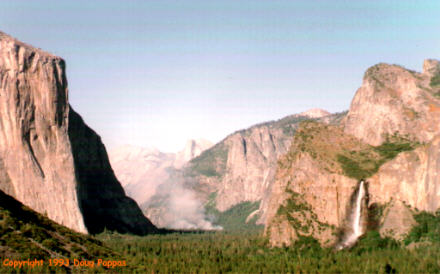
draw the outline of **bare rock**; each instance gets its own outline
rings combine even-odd
[[[352,101],[349,112],[345,120],[345,132],[353,135],[365,142],[375,146],[383,143],[391,136],[397,135],[406,137],[419,142],[428,142],[440,132],[440,100],[436,89],[432,86],[431,81],[433,75],[438,72],[438,61],[428,59],[424,66],[425,73],[419,73],[411,71],[396,65],[379,64],[369,68],[365,74],[362,86],[356,93]]]
[[[317,108],[313,108],[301,113],[297,114],[297,116],[303,116],[311,118],[321,118],[330,115],[331,113],[325,110]]]
[[[345,223],[341,219],[347,206],[356,181],[350,178],[367,177],[369,205],[388,205],[380,230],[381,234],[401,239],[416,224],[409,208],[431,212],[436,212],[440,207],[440,110],[440,104],[437,85],[438,69],[439,61],[427,60],[424,66],[424,74],[407,70],[399,66],[382,64],[374,66],[366,72],[362,87],[357,91],[347,115],[343,121],[343,131],[335,127],[305,123],[296,133],[289,152],[279,162],[276,180],[272,188],[265,230],[273,246],[294,241],[285,237],[296,237],[303,233],[301,223],[308,219],[309,227],[315,228],[317,224],[327,224],[341,229]],[[396,157],[387,158],[386,154],[378,145],[403,139],[412,142],[413,150],[398,153]],[[322,241],[326,237],[312,229],[310,235]],[[305,208],[313,214],[297,216],[298,208]],[[293,228],[295,233],[288,232]]]
[[[278,129],[271,129],[267,126],[253,128],[244,134],[238,133],[231,135],[226,141],[228,148],[228,155],[226,165],[226,172],[221,182],[217,197],[217,208],[221,211],[226,210],[236,204],[246,201],[260,201],[271,185],[275,174],[277,159],[286,152],[289,142],[283,135],[282,130]]]
[[[385,210],[383,218],[382,224],[379,231],[382,237],[388,236],[396,239],[401,240],[409,233],[412,228],[416,223],[412,211],[399,200],[393,200],[389,206]]]
[[[365,146],[352,136],[348,136],[337,127],[310,122],[301,125],[296,134],[288,153],[280,159],[276,177],[272,190],[266,218],[265,233],[269,238],[272,246],[278,246],[295,241],[298,235],[315,237],[324,245],[330,245],[336,243],[337,237],[337,228],[344,226],[347,216],[347,209],[350,205],[350,198],[357,186],[357,180],[344,175],[336,159],[341,151]],[[289,231],[293,228],[296,233],[285,233],[282,231]]]
[[[428,59],[424,61],[423,68],[423,73],[429,76],[429,77],[433,77],[440,74],[440,61],[433,59]]]
[[[384,164],[374,176],[370,180],[370,202],[384,204],[393,199],[403,201],[408,205],[415,209],[431,212],[435,212],[440,206],[440,134],[427,144],[419,147],[412,151],[404,152],[400,153],[396,158]]]
[[[77,231],[94,233],[102,231],[105,227],[123,232],[144,233],[155,229],[153,225],[144,217],[134,201],[126,197],[110,166],[105,149],[98,135],[83,122],[80,116],[71,109],[68,103],[68,92],[64,61],[60,58],[20,42],[0,31],[0,186],[2,190],[36,211],[46,215],[53,220]]]
[[[198,156],[204,151],[208,149],[214,145],[209,141],[204,139],[200,139],[198,140],[188,140],[183,150],[178,152],[175,157],[174,167],[178,169],[181,168],[188,162],[194,158]]]

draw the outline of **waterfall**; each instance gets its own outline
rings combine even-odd
[[[364,232],[362,222],[362,206],[364,197],[366,193],[364,180],[361,180],[358,187],[357,194],[355,202],[352,213],[349,220],[350,227],[347,234],[342,241],[336,248],[340,250],[344,248],[353,246],[357,240]]]

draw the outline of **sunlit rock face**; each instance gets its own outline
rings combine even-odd
[[[440,208],[440,134],[430,142],[417,148],[413,151],[403,152],[391,161],[385,164],[380,168],[379,172],[370,179],[370,202],[383,204],[391,200],[397,200],[405,202],[405,204],[413,208],[430,212],[434,212]]]
[[[365,74],[362,85],[354,97],[345,121],[345,132],[353,135],[365,142],[372,145],[379,145],[386,141],[387,137],[395,135],[404,136],[420,142],[428,142],[436,135],[440,133],[440,85],[436,84],[434,77],[439,75],[440,69],[439,61],[433,60],[427,60],[424,64],[424,72],[420,73],[408,70],[397,65],[379,64],[369,68]]]
[[[202,200],[215,191],[215,205],[218,210],[224,211],[242,202],[249,201],[253,202],[260,201],[259,219],[258,223],[264,223],[269,197],[275,177],[278,159],[287,152],[294,132],[301,121],[309,119],[320,119],[324,122],[333,123],[343,115],[331,115],[326,111],[319,109],[313,109],[302,113],[288,116],[276,121],[267,122],[253,126],[247,129],[238,131],[228,136],[222,141],[190,162],[186,170],[186,178],[194,188],[198,188]],[[202,165],[203,161],[209,164]]]
[[[426,60],[423,73],[414,72],[395,65],[380,64],[372,67],[366,72],[362,86],[356,93],[347,116],[339,129],[323,126],[310,126],[306,134],[301,130],[297,131],[290,150],[279,162],[277,173],[270,199],[265,231],[272,245],[278,246],[291,243],[301,236],[313,236],[324,244],[337,241],[336,232],[344,230],[349,217],[350,197],[354,194],[356,181],[341,170],[341,162],[338,155],[345,153],[356,155],[360,150],[372,152],[370,159],[374,160],[379,155],[373,146],[383,145],[402,138],[414,144],[415,149],[397,154],[396,158],[388,159],[365,178],[368,185],[368,205],[364,208],[382,207],[383,214],[378,221],[378,228],[382,235],[402,239],[415,223],[412,215],[416,209],[435,213],[440,207],[440,83],[439,62],[435,60]],[[364,166],[375,164],[365,161]]]
[[[346,113],[332,114],[320,109],[313,109],[302,113],[288,116],[276,121],[267,122],[255,125],[247,129],[236,131],[215,145],[205,150],[191,160],[179,170],[175,170],[171,177],[173,184],[166,183],[160,185],[155,193],[147,203],[141,205],[146,215],[155,223],[161,226],[167,224],[164,220],[168,214],[163,214],[172,203],[170,197],[176,197],[174,189],[177,184],[192,193],[192,197],[202,206],[208,204],[220,211],[225,211],[243,202],[260,202],[260,209],[246,216],[249,221],[253,217],[258,216],[257,224],[263,224],[266,217],[266,212],[277,166],[278,159],[287,152],[294,132],[301,120],[316,119],[326,123],[338,123]],[[191,155],[190,149],[185,149],[185,153],[178,153],[176,159],[180,159],[179,155]],[[194,142],[189,142],[188,148],[194,148]],[[174,165],[174,169],[178,169],[179,165]]]
[[[379,231],[382,237],[391,237],[396,239],[401,240],[409,233],[411,229],[416,223],[412,212],[402,201],[398,200],[392,200],[389,205],[385,210],[383,214],[382,224]]]
[[[126,197],[110,166],[105,149],[98,135],[85,124],[79,115],[72,110],[68,103],[68,92],[64,61],[60,58],[20,42],[0,31],[0,186],[3,191],[40,213],[45,214],[53,220],[77,231],[94,233],[102,231],[106,227],[113,230],[143,234],[155,229],[153,225],[144,217],[134,201]]]
[[[365,146],[352,136],[345,135],[339,127],[316,123],[309,123],[301,125],[296,133],[288,153],[280,159],[275,180],[270,197],[265,226],[265,233],[269,238],[271,245],[276,246],[288,245],[297,240],[299,236],[310,236],[318,239],[322,245],[331,245],[337,242],[337,229],[344,226],[351,206],[350,198],[356,190],[358,184],[357,180],[344,175],[336,159],[339,152],[348,149],[354,149]],[[309,140],[313,136],[313,142]]]
[[[262,200],[263,196],[268,190],[273,180],[276,168],[277,158],[286,153],[289,142],[284,136],[281,129],[271,129],[266,126],[251,129],[247,134],[235,133],[226,140],[228,147],[228,154],[226,164],[226,172],[220,184],[216,202],[217,207],[220,211],[224,211],[234,205],[244,201],[257,201]]]

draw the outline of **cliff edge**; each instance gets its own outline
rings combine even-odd
[[[68,91],[64,60],[51,54],[18,41],[0,31],[0,189],[36,211],[63,225],[80,232],[97,233],[107,229],[138,234],[144,234],[156,230],[153,224],[144,217],[136,203],[125,195],[110,166],[105,148],[99,136],[83,122],[82,118],[68,105]]]

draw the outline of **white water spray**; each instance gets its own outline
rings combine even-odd
[[[351,247],[364,232],[363,229],[361,216],[362,214],[362,202],[365,195],[365,189],[364,182],[365,181],[361,180],[359,186],[355,203],[354,211],[352,216],[351,229],[350,233],[337,248],[338,249],[342,249],[346,247]]]
[[[365,194],[364,185],[364,181],[361,181],[359,187],[358,195],[357,198],[356,203],[356,207],[354,219],[352,226],[353,230],[353,234],[352,235],[357,238],[362,235],[363,231],[362,230],[361,220],[362,200]]]

